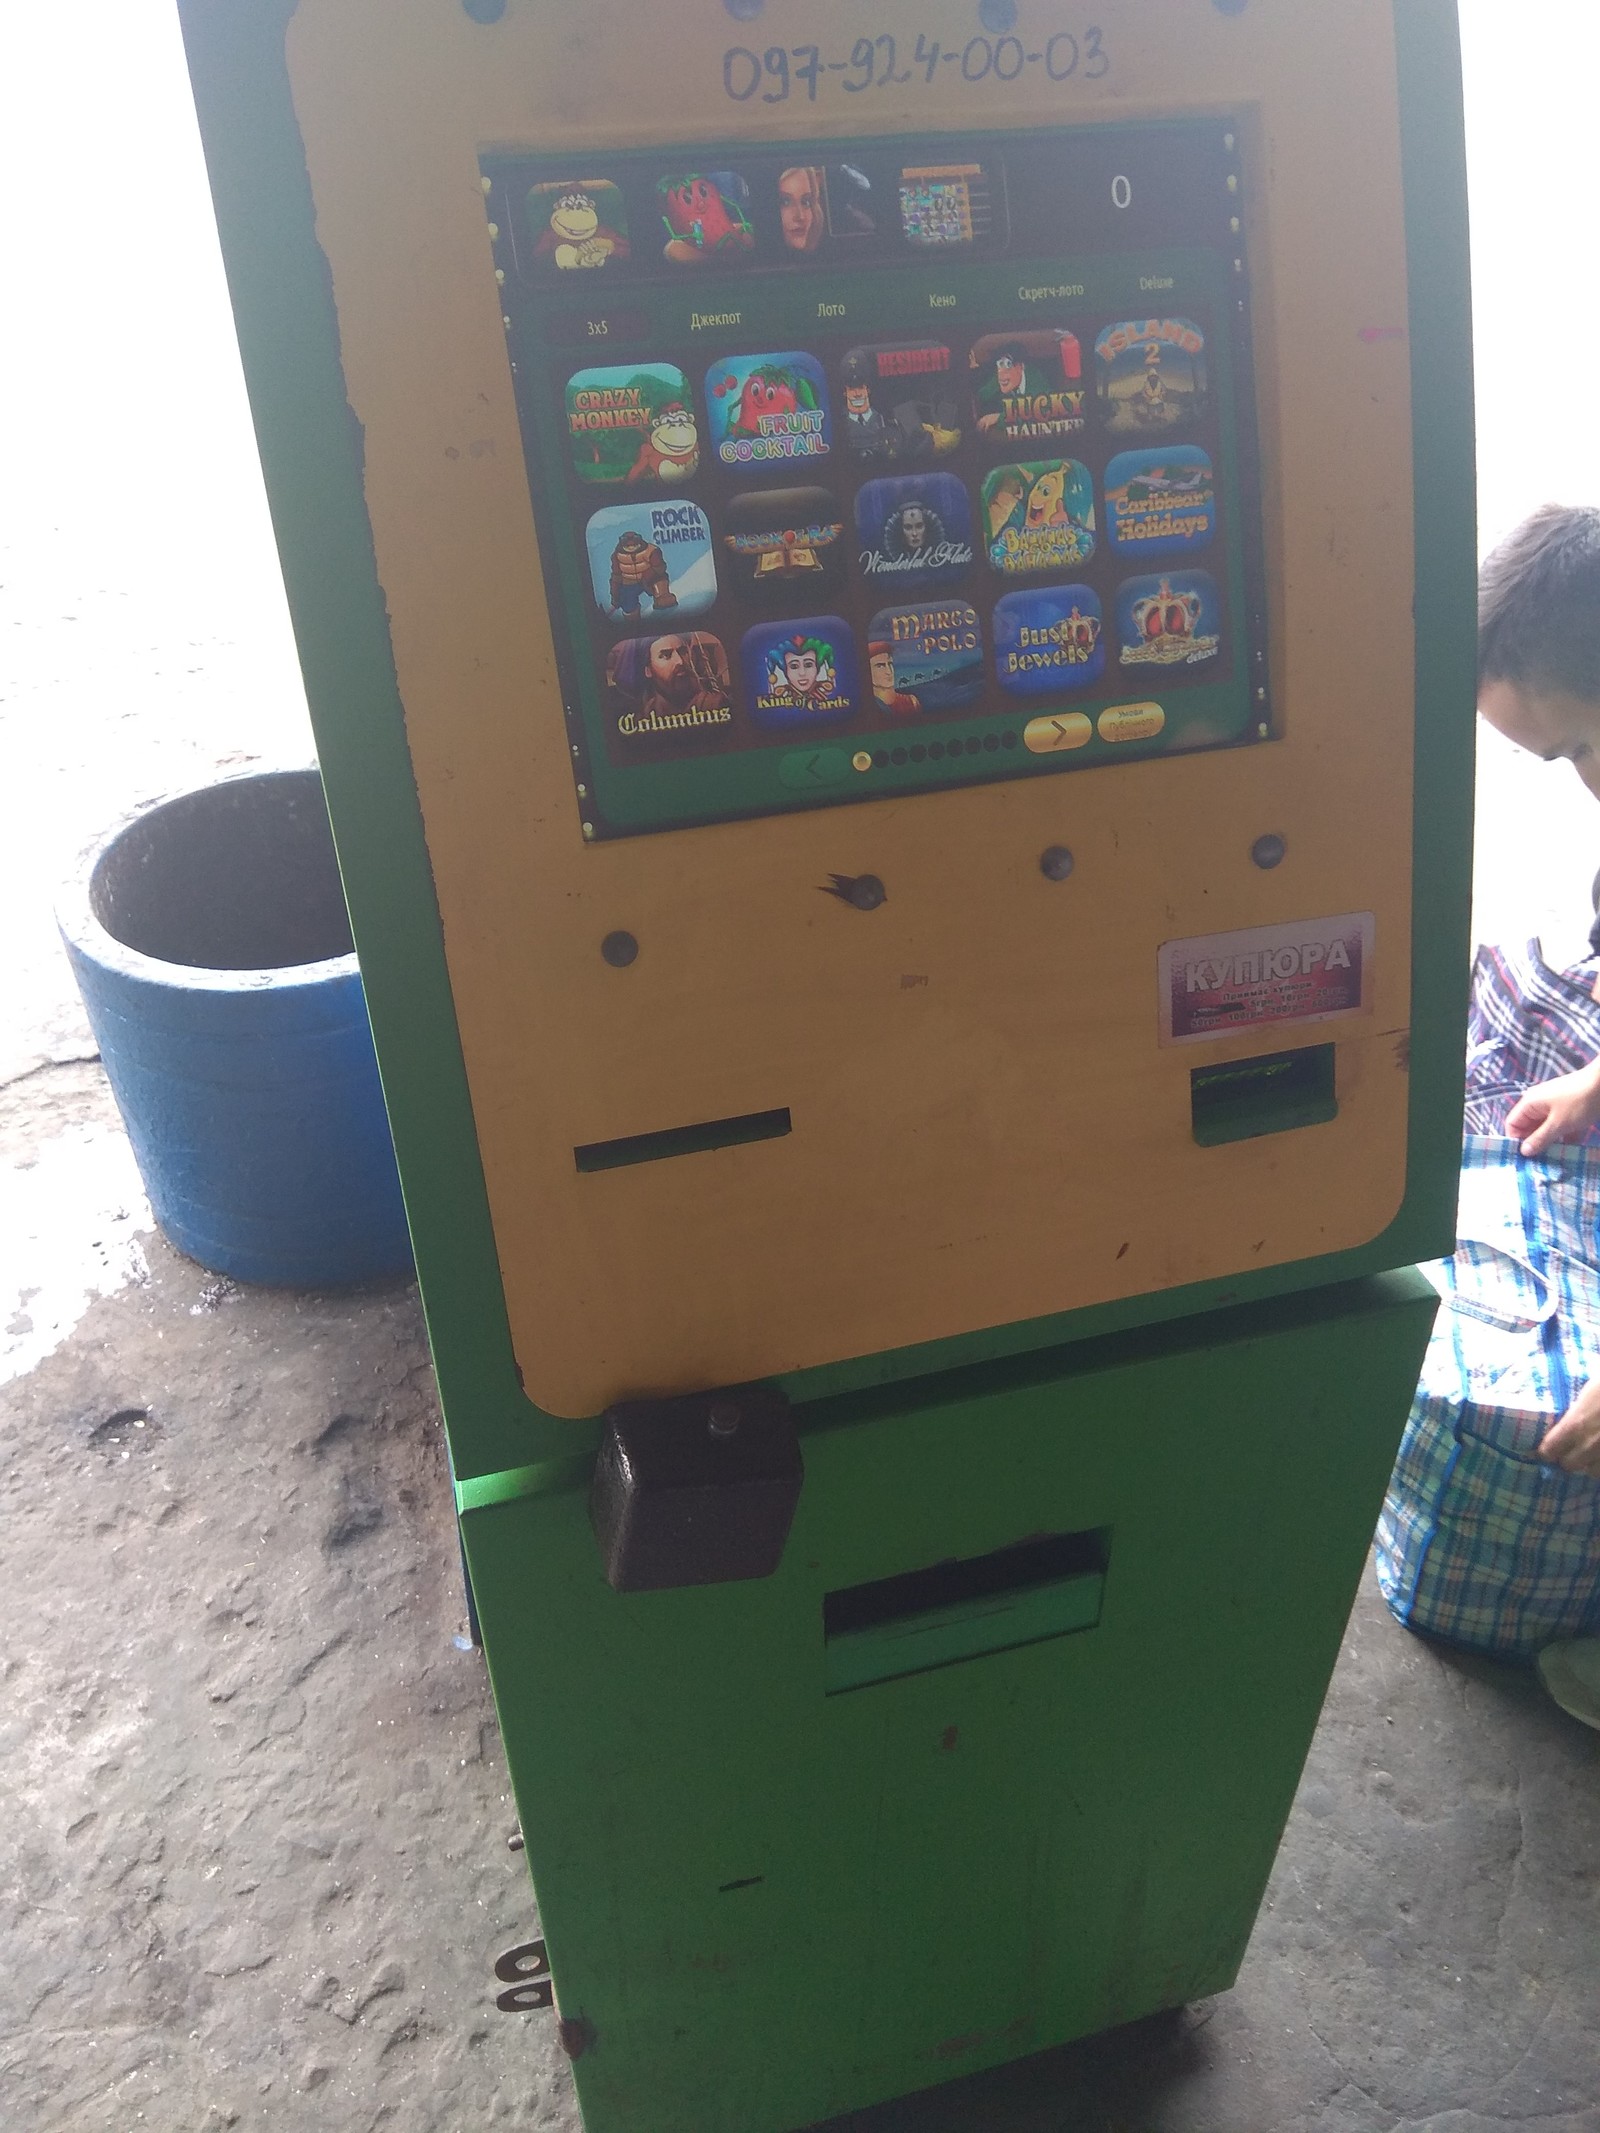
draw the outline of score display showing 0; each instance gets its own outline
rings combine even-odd
[[[908,85],[931,86],[949,67],[957,70],[951,77],[973,86],[991,76],[1006,83],[1021,80],[1030,69],[1040,69],[1053,82],[1104,80],[1113,66],[1100,27],[1092,26],[1080,33],[1059,30],[1031,51],[1017,35],[973,36],[961,47],[946,47],[920,33],[908,63],[902,65],[898,40],[891,34],[858,37],[847,58],[825,58],[819,45],[771,46],[760,53],[738,44],[723,54],[723,84],[726,95],[735,102],[747,102],[760,92],[760,102],[770,105],[788,100],[798,83],[804,87],[807,101],[815,103],[828,75],[840,77],[837,85],[848,94]]]

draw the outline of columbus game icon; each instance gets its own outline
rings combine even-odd
[[[1095,342],[1097,388],[1103,420],[1113,434],[1148,434],[1192,427],[1204,411],[1207,397],[1207,371],[1204,334],[1199,327],[1184,319],[1155,319],[1124,321],[1104,329]]]
[[[1038,696],[1085,688],[1100,677],[1105,663],[1102,608],[1096,593],[1084,584],[1067,584],[1010,593],[996,603],[993,619],[995,675],[1003,687],[1017,695]]]
[[[837,497],[824,488],[807,486],[748,491],[732,497],[723,515],[724,568],[731,580],[749,594],[797,597],[803,601],[842,582],[846,560],[845,525]]]
[[[712,365],[705,376],[711,447],[723,464],[738,465],[813,459],[827,455],[831,441],[831,420],[826,382],[821,363],[810,353],[791,351],[722,359]]]
[[[737,260],[754,246],[755,238],[748,211],[749,193],[745,180],[732,170],[662,176],[657,185],[666,236],[664,258],[682,264]]]
[[[841,368],[844,410],[843,439],[857,457],[883,464],[912,464],[937,459],[955,451],[961,440],[961,412],[953,381],[950,348],[939,342],[912,342],[854,348],[845,355]]]
[[[609,507],[592,514],[585,532],[593,595],[602,613],[611,621],[645,620],[652,615],[672,614],[679,621],[710,608],[717,596],[717,577],[709,522],[698,506],[681,498],[657,502],[642,501]]]
[[[981,492],[988,560],[997,573],[1014,576],[1063,571],[1081,566],[1093,555],[1096,545],[1093,483],[1086,467],[1074,459],[1012,463],[994,468],[985,478]]]
[[[615,733],[625,741],[656,740],[679,744],[716,737],[730,726],[732,719],[729,669],[726,653],[718,637],[702,631],[681,631],[624,639],[611,648],[606,665],[606,704]]]
[[[630,249],[625,205],[619,188],[610,180],[587,180],[578,183],[535,184],[528,193],[528,215],[535,235],[532,257],[542,270],[592,270],[629,257]]]
[[[1031,329],[981,338],[971,348],[968,364],[973,375],[973,403],[977,432],[989,442],[1008,445],[1070,436],[1085,429],[1087,389],[1083,381],[1081,347],[1075,335],[1062,329]]]
[[[750,715],[761,728],[784,732],[840,723],[854,715],[859,698],[854,640],[848,625],[839,617],[826,615],[759,625],[747,632],[741,643],[741,664]]]
[[[952,602],[883,609],[874,615],[869,626],[868,661],[872,693],[880,708],[898,717],[957,710],[974,702],[984,687],[981,623],[976,609],[963,603]]]
[[[864,484],[857,495],[855,513],[859,565],[864,575],[887,593],[902,587],[911,592],[959,580],[973,563],[970,505],[962,482],[945,472],[879,478]]]
[[[1120,663],[1125,667],[1173,669],[1201,665],[1216,657],[1221,643],[1221,595],[1208,572],[1192,571],[1133,578],[1122,583],[1115,598]]]
[[[1112,459],[1105,473],[1107,530],[1112,549],[1122,555],[1152,557],[1190,552],[1208,546],[1214,534],[1216,519],[1215,483],[1210,456],[1196,447],[1174,446],[1123,452]]]
[[[647,362],[629,366],[584,370],[570,377],[564,395],[569,448],[575,473],[584,481],[600,484],[683,481],[693,477],[699,464],[699,441],[686,378],[674,365]]]

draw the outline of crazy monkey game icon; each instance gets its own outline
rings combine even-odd
[[[680,621],[710,608],[718,594],[717,576],[709,521],[697,505],[680,498],[655,503],[643,501],[608,507],[590,516],[585,537],[594,599],[603,614],[613,622],[637,620],[670,613]]]
[[[612,648],[606,661],[606,705],[614,732],[626,743],[655,740],[691,747],[723,733],[732,722],[730,677],[726,652],[719,638],[701,630],[625,638]]]
[[[528,219],[533,232],[532,258],[537,268],[545,272],[600,269],[612,261],[626,260],[630,255],[626,207],[620,190],[613,181],[600,179],[569,183],[542,183],[531,186],[527,198]]]
[[[1086,428],[1088,390],[1083,380],[1081,346],[1075,335],[1063,329],[1031,329],[980,338],[969,351],[974,416],[978,435],[989,442],[1008,445],[1073,435]]]
[[[699,468],[699,438],[686,377],[672,364],[646,362],[629,366],[584,370],[569,378],[564,397],[569,449],[574,470],[581,480],[598,484],[667,483],[691,479]]]
[[[754,248],[755,236],[748,211],[749,191],[745,179],[734,171],[724,169],[700,173],[668,174],[659,179],[656,188],[666,235],[663,257],[677,264],[735,261]]]
[[[1102,330],[1095,343],[1097,387],[1102,416],[1112,434],[1150,434],[1191,426],[1204,413],[1208,388],[1205,334],[1187,319],[1154,318],[1120,322]]]
[[[823,615],[759,625],[747,632],[741,643],[741,665],[750,717],[762,728],[782,732],[841,722],[853,716],[858,704],[858,679],[854,638],[848,625],[838,616]]]

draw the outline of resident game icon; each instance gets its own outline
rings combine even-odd
[[[905,464],[934,460],[955,451],[961,440],[961,410],[954,383],[950,348],[940,342],[904,342],[853,348],[844,357],[840,373],[844,406],[843,439],[852,453],[872,463]]]
[[[1107,428],[1114,434],[1152,433],[1192,427],[1204,412],[1207,396],[1207,370],[1204,333],[1187,319],[1151,319],[1116,323],[1100,333],[1095,344],[1098,398]]]
[[[1105,663],[1102,608],[1097,594],[1085,584],[1068,584],[1013,592],[996,602],[993,619],[995,677],[1011,693],[1027,697],[1085,688],[1100,677]]]
[[[681,621],[709,608],[717,598],[718,585],[710,526],[703,511],[690,501],[674,499],[658,503],[643,501],[604,508],[590,516],[585,534],[593,595],[601,612],[611,621],[642,620],[669,613]]]
[[[949,473],[935,472],[869,480],[858,492],[855,510],[858,559],[862,573],[885,592],[903,587],[909,592],[955,582],[964,575],[974,560],[969,501],[963,484]]]
[[[708,172],[663,175],[656,188],[666,234],[663,257],[675,263],[686,264],[736,260],[753,249],[755,238],[748,211],[749,195],[747,183],[738,173],[723,169]]]
[[[592,270],[630,257],[626,208],[620,189],[611,180],[587,180],[573,183],[542,183],[531,186],[527,199],[528,218],[534,234],[532,258],[541,271]]]
[[[1122,452],[1112,459],[1105,474],[1106,525],[1112,551],[1127,556],[1155,556],[1185,553],[1206,547],[1214,536],[1216,521],[1215,484],[1211,460],[1204,451],[1187,445]]]
[[[878,226],[870,177],[853,165],[792,165],[779,172],[776,191],[779,229],[783,245],[791,254],[814,255],[827,240],[874,235]]]
[[[731,582],[748,594],[809,599],[814,593],[835,588],[843,581],[846,558],[845,524],[837,498],[824,488],[806,486],[744,492],[734,496],[724,510],[722,543],[725,572]]]
[[[957,710],[974,702],[982,694],[984,679],[981,625],[977,610],[963,603],[936,603],[879,610],[869,624],[868,663],[872,693],[880,709],[898,717]]]
[[[987,239],[994,231],[996,216],[996,189],[983,164],[973,162],[903,167],[899,178],[899,199],[902,230],[908,242],[921,248],[963,247]]]
[[[601,484],[683,481],[695,475],[699,461],[699,441],[687,380],[680,370],[670,364],[646,362],[627,366],[579,371],[568,380],[564,397],[569,449],[575,474],[583,481]]]
[[[705,384],[711,447],[724,465],[739,465],[823,457],[830,450],[831,424],[827,387],[822,366],[813,354],[792,351],[726,358],[710,365]]]
[[[759,625],[747,632],[741,643],[741,665],[749,713],[758,727],[784,732],[840,723],[854,716],[859,701],[854,639],[848,625],[838,616],[824,615]]]
[[[1096,545],[1093,482],[1084,464],[1070,459],[1012,463],[993,468],[982,484],[982,506],[987,554],[991,567],[1004,575],[1024,575],[1078,568],[1094,554]]]
[[[1075,335],[1063,329],[1030,329],[980,338],[969,351],[974,416],[978,435],[992,444],[1010,445],[1071,436],[1086,428],[1087,388],[1083,380],[1081,346]]]
[[[701,631],[679,631],[621,639],[608,654],[605,672],[605,706],[614,733],[627,743],[654,740],[675,744],[701,742],[725,732],[732,722],[730,678],[726,652],[718,637]]]
[[[1123,667],[1172,669],[1202,665],[1217,656],[1221,640],[1221,595],[1209,573],[1192,571],[1131,578],[1118,587],[1115,604],[1120,663]]]

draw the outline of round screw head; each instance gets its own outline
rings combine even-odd
[[[506,11],[507,0],[461,0],[464,10],[470,19],[481,24],[489,24],[501,20]]]
[[[1254,864],[1262,870],[1271,870],[1280,865],[1287,853],[1287,839],[1279,833],[1268,833],[1257,838],[1251,848],[1251,857]]]
[[[708,1429],[713,1438],[726,1439],[738,1432],[742,1419],[742,1411],[736,1403],[727,1401],[713,1403],[708,1414]]]
[[[869,874],[853,878],[845,892],[845,898],[853,907],[863,910],[872,910],[881,906],[886,900],[886,890],[880,878]]]
[[[609,965],[616,968],[626,968],[635,961],[639,953],[639,945],[636,937],[626,931],[618,930],[607,935],[601,943],[602,958]]]
[[[1039,863],[1040,869],[1047,879],[1058,882],[1067,879],[1073,872],[1075,863],[1074,856],[1070,849],[1059,845],[1054,845],[1041,852]]]

